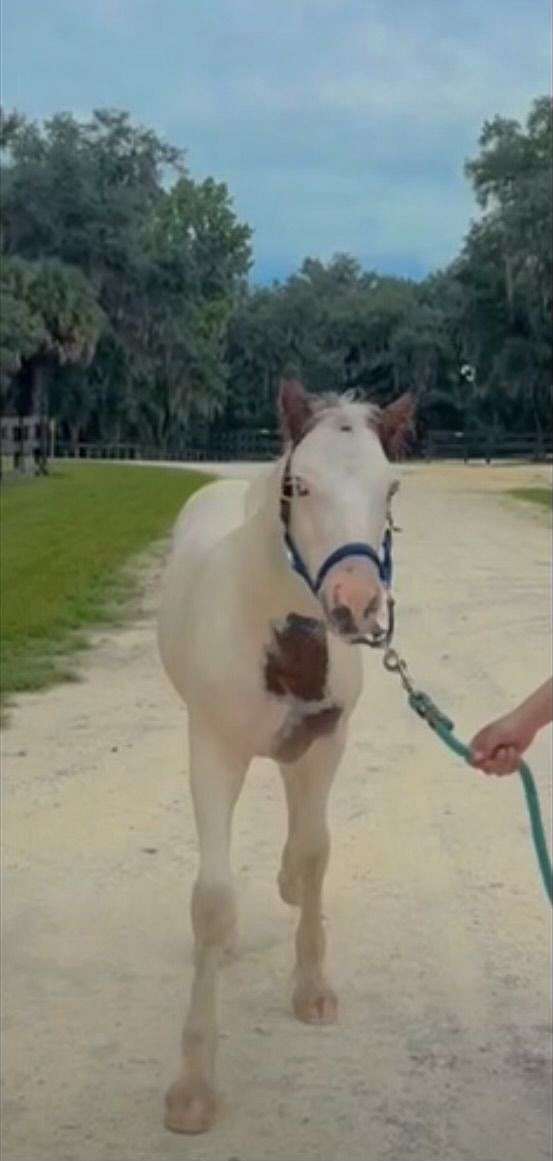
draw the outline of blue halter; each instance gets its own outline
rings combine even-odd
[[[343,559],[353,556],[368,558],[377,568],[379,577],[383,585],[388,591],[391,589],[393,574],[392,545],[392,530],[389,523],[384,535],[380,556],[370,545],[360,542],[354,542],[348,543],[332,552],[325,560],[319,569],[315,580],[312,579],[299,551],[296,546],[287,527],[285,529],[284,538],[290,561],[294,570],[307,584],[315,596],[319,597],[321,587],[330,570]]]

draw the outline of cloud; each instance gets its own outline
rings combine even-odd
[[[127,107],[135,117],[186,149],[191,172],[199,178],[211,173],[229,184],[239,215],[254,227],[257,272],[283,271],[299,264],[306,253],[326,257],[338,249],[352,251],[369,264],[419,273],[452,259],[467,228],[474,203],[462,172],[465,158],[475,153],[483,120],[497,113],[523,118],[534,96],[549,90],[549,12],[544,0],[523,6],[516,0],[410,0],[253,0],[92,0],[83,8],[68,0],[18,0],[5,11],[7,53],[4,86],[7,101],[39,117],[60,108]]]

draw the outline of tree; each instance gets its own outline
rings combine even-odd
[[[4,119],[1,212],[4,250],[32,262],[48,257],[80,269],[92,287],[109,326],[111,341],[101,343],[87,375],[57,373],[54,393],[61,409],[64,383],[82,422],[104,431],[112,420],[116,427],[174,441],[182,437],[183,428],[194,409],[211,416],[222,406],[227,372],[222,359],[225,331],[236,283],[246,272],[250,263],[249,229],[237,222],[226,187],[211,180],[196,184],[186,176],[182,152],[160,141],[152,131],[133,125],[127,113],[104,109],[84,123],[67,114],[55,116],[41,127],[14,115]],[[77,383],[87,395],[77,401]],[[125,387],[117,380],[124,367]]]
[[[480,155],[466,164],[466,172],[472,181],[478,201],[484,212],[482,219],[471,227],[454,274],[466,290],[466,325],[470,333],[480,381],[487,383],[496,416],[502,411],[505,423],[512,422],[513,409],[525,423],[530,416],[538,429],[547,421],[551,400],[551,317],[553,262],[553,209],[551,199],[552,135],[552,101],[542,97],[534,103],[523,128],[518,122],[497,117],[485,124],[480,139]]]
[[[466,165],[480,211],[452,265],[419,283],[362,269],[355,256],[338,253],[328,263],[309,256],[285,282],[251,290],[245,283],[251,260],[251,230],[237,219],[227,187],[211,178],[195,183],[186,170],[183,153],[118,110],[97,110],[87,122],[62,113],[39,125],[11,112],[0,119],[1,174],[0,217],[6,272],[2,282],[3,315],[0,333],[0,377],[4,395],[41,390],[72,439],[134,439],[177,453],[196,426],[274,426],[277,383],[286,365],[293,364],[315,391],[351,389],[384,405],[407,387],[417,392],[424,424],[449,427],[498,424],[511,428],[544,427],[551,407],[552,204],[550,196],[552,105],[548,97],[535,101],[524,124],[497,116],[483,125],[478,154]],[[474,368],[473,384],[461,372],[467,364]]]
[[[274,425],[276,391],[279,378],[286,364],[293,363],[314,391],[356,390],[383,403],[395,393],[401,373],[392,341],[394,333],[417,304],[417,286],[407,280],[379,277],[373,272],[363,273],[357,261],[351,256],[338,254],[326,265],[317,260],[306,258],[299,272],[280,285],[241,294],[230,322],[227,355],[230,367],[229,401],[225,415],[226,423],[245,422]]]
[[[8,327],[12,318],[20,325],[9,338],[8,357],[3,362],[5,373],[14,380],[13,401],[21,414],[37,414],[44,424],[49,414],[48,389],[54,368],[67,365],[76,365],[83,369],[91,362],[105,320],[91,286],[79,270],[53,259],[31,262],[15,258],[3,261],[3,277],[8,288]],[[41,462],[44,467],[46,450],[43,444],[41,451]],[[3,341],[1,350],[7,350]]]
[[[43,319],[31,303],[29,293],[34,271],[31,265],[20,260],[3,260],[0,272],[0,293],[1,299],[0,322],[0,381],[3,393],[2,403],[3,411],[10,401],[10,388],[24,361],[32,358],[40,349],[46,338],[46,334]]]
[[[151,219],[144,244],[148,265],[143,287],[144,295],[140,317],[140,340],[142,344],[141,426],[160,447],[176,451],[182,445],[192,414],[209,420],[222,411],[225,401],[227,377],[224,349],[228,321],[233,305],[235,288],[250,266],[250,229],[237,222],[226,186],[209,179],[199,185],[183,176],[160,202]]]

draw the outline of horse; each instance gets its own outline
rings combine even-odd
[[[298,1020],[323,1025],[337,1020],[337,997],[325,974],[325,939],[322,920],[322,887],[330,851],[327,806],[331,784],[345,748],[349,720],[363,686],[360,650],[353,647],[363,637],[382,639],[381,620],[386,598],[381,547],[390,519],[390,499],[399,484],[392,462],[411,428],[414,402],[408,393],[384,408],[338,395],[314,396],[296,379],[286,379],[280,385],[279,408],[285,443],[283,455],[254,481],[224,480],[208,484],[188,501],[177,521],[163,583],[158,622],[159,649],[166,672],[188,709],[191,790],[199,843],[199,871],[192,891],[191,915],[195,944],[193,985],[183,1032],[181,1072],[166,1094],[165,1125],[174,1132],[199,1133],[211,1127],[216,1115],[215,1079],[217,974],[222,953],[235,942],[237,916],[230,861],[231,816],[253,757],[271,757],[280,767],[287,802],[288,828],[278,880],[282,900],[299,908],[293,1010]]]

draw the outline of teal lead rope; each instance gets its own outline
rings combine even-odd
[[[409,675],[406,664],[394,649],[388,648],[383,659],[385,667],[388,671],[398,673],[412,709],[431,727],[449,749],[470,764],[470,749],[454,735],[454,723],[441,711],[427,694],[422,691],[415,689]],[[525,762],[521,761],[519,772],[523,785],[530,822],[533,841],[543,883],[550,902],[553,904],[553,872],[545,835],[538,794],[531,770]]]

